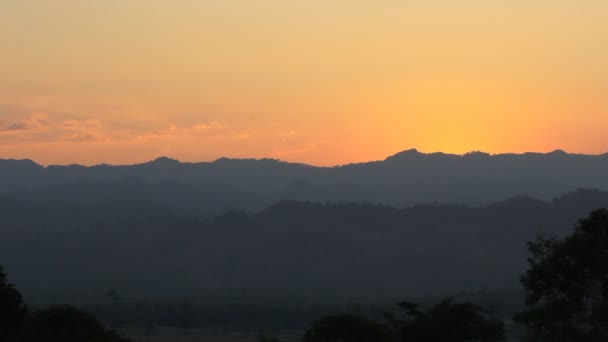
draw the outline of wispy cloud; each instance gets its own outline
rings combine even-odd
[[[131,118],[120,120],[115,116],[111,116],[106,119],[103,115],[93,116],[66,113],[44,112],[33,112],[26,113],[13,111],[0,122],[0,155],[4,157],[30,158],[46,164],[57,163],[77,163],[92,164],[100,162],[123,162],[144,161],[164,155],[195,161],[216,159],[223,156],[236,157],[250,157],[303,158],[319,150],[319,144],[308,141],[298,132],[289,127],[281,127],[277,125],[235,126],[215,120],[199,121],[186,125],[171,121],[141,122]]]
[[[200,123],[190,126],[179,126],[176,124],[171,124],[164,128],[148,131],[141,132],[135,136],[136,138],[157,137],[196,137],[205,136],[209,137],[222,136],[236,134],[226,125],[217,121],[212,121],[208,123]]]
[[[93,119],[79,120],[74,119],[64,120],[58,120],[45,113],[35,113],[23,119],[7,123],[0,127],[0,141],[6,144],[14,143],[33,142],[68,141],[95,141],[107,139],[105,130],[101,121]]]
[[[273,153],[274,156],[282,158],[285,157],[302,154],[318,148],[318,145],[314,143],[303,143],[305,144],[300,144],[292,147],[288,147],[275,150]]]
[[[82,119],[83,115],[71,115],[65,114],[57,115],[40,112],[25,114],[18,114],[16,120],[8,121],[0,121],[0,142],[4,145],[56,142],[82,142],[133,143],[144,143],[151,140],[169,142],[186,139],[208,141],[240,141],[252,138],[252,133],[244,129],[236,129],[216,120],[205,122],[200,122],[190,125],[180,125],[172,123],[160,128],[144,128],[140,125],[121,125],[117,125],[112,122],[108,125],[103,119],[91,118]]]
[[[49,122],[49,118],[48,114],[44,113],[36,113],[28,118],[8,123],[0,128],[0,131],[8,132],[9,131],[40,131],[46,129]]]
[[[214,130],[221,130],[227,128],[225,125],[217,121],[212,121],[209,123],[201,123],[197,124],[192,127],[194,131],[200,132]]]
[[[58,137],[60,140],[67,141],[98,141],[106,139],[106,134],[104,131],[104,127],[101,121],[94,119],[90,119],[86,120],[67,120],[62,122],[57,125]]]

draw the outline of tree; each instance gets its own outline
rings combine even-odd
[[[369,342],[371,341],[378,342],[388,341],[388,333],[385,327],[375,322],[359,316],[346,314],[328,316],[314,323],[311,329],[306,332],[304,342]]]
[[[128,342],[129,340],[112,331],[106,330],[100,322],[93,317],[79,310],[69,307],[55,307],[44,310],[35,312],[28,319],[25,324],[19,337],[19,342],[38,342],[42,341],[47,342]]]
[[[410,319],[401,321],[391,318],[392,324],[400,330],[403,341],[410,342],[453,342],[482,341],[487,342],[502,341],[506,339],[503,321],[486,317],[480,308],[470,303],[455,303],[451,300],[444,300],[425,312],[421,311],[416,303],[402,302],[398,305],[406,311]]]
[[[188,331],[192,326],[193,316],[193,311],[191,306],[188,300],[184,299],[180,304],[179,309],[179,313],[180,325],[185,335]]]
[[[119,324],[121,320],[120,313],[120,308],[121,298],[119,293],[116,289],[112,288],[105,293],[105,297],[110,300],[111,304],[112,315],[111,322],[112,328],[115,329]]]
[[[270,335],[260,335],[258,338],[258,342],[280,342],[280,339],[277,337]]]
[[[23,302],[23,297],[13,284],[8,283],[6,274],[5,274],[2,266],[0,266],[0,341],[6,341],[12,336],[16,334],[24,322],[27,314],[27,309]]]
[[[105,293],[105,297],[109,299],[113,305],[117,305],[120,301],[121,299],[119,294],[117,290],[113,288],[112,288]]]
[[[516,316],[516,320],[526,326],[528,332],[527,341],[553,341],[557,342],[576,341],[608,341],[608,210],[602,209],[591,212],[590,217],[579,220],[572,234],[562,239],[539,237],[536,241],[528,243],[531,256],[528,260],[530,267],[521,278],[526,291],[526,303],[530,308]]]

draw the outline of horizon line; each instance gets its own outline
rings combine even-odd
[[[4,158],[0,157],[0,161],[5,161],[30,162],[43,167],[63,167],[76,166],[89,168],[103,166],[110,166],[114,167],[143,165],[165,160],[176,162],[180,164],[212,164],[223,160],[246,161],[273,161],[288,164],[299,165],[320,168],[333,168],[354,165],[382,162],[401,156],[408,154],[413,155],[427,155],[425,156],[439,155],[461,157],[468,157],[478,155],[483,155],[488,157],[507,156],[542,155],[556,155],[579,156],[598,157],[608,155],[608,152],[596,154],[578,153],[569,152],[562,149],[557,149],[546,152],[529,151],[520,153],[514,152],[491,153],[479,150],[474,150],[463,153],[451,153],[439,151],[427,152],[422,152],[416,148],[412,148],[399,151],[382,159],[371,160],[359,162],[352,162],[343,164],[325,165],[316,165],[302,162],[290,161],[268,157],[255,158],[223,156],[212,160],[184,161],[178,159],[167,155],[157,157],[146,161],[121,164],[114,164],[105,162],[93,164],[80,164],[76,163],[62,164],[43,164],[29,158],[16,159],[14,158]]]

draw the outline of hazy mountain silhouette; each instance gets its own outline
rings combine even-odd
[[[208,205],[204,198],[189,197],[188,185],[169,190],[173,183],[147,183],[141,180],[126,180],[117,185],[85,182],[36,192],[23,192],[0,197],[1,233],[0,258],[26,293],[51,295],[64,293],[87,296],[113,287],[132,297],[186,294],[197,294],[253,298],[304,297],[317,301],[372,300],[442,292],[517,289],[519,276],[526,265],[527,243],[540,231],[560,236],[569,232],[578,218],[597,208],[608,207],[608,191],[582,190],[548,201],[522,196],[480,207],[456,205],[420,205],[402,209],[370,203],[320,203],[296,201],[280,201],[254,213],[231,210],[209,219],[195,213]],[[148,199],[157,197],[155,191],[174,194],[162,201]],[[95,193],[95,197],[89,197],[85,188]],[[221,192],[225,188],[214,184]]]
[[[522,194],[548,200],[562,193],[580,188],[608,189],[608,155],[591,155],[569,154],[560,150],[545,154],[536,153],[491,155],[479,152],[457,155],[438,153],[425,154],[414,150],[408,150],[379,161],[333,167],[317,167],[268,159],[219,159],[213,162],[183,163],[167,158],[160,158],[144,164],[119,166],[103,165],[85,167],[76,165],[43,167],[29,160],[0,160],[0,193],[38,189],[84,181],[115,181],[127,178],[136,178],[146,181],[178,183],[187,188],[191,183],[200,183],[190,191],[198,190],[207,193],[208,188],[200,184],[206,184],[213,190],[220,184],[226,185],[222,192],[229,198],[240,198],[241,193],[249,193],[249,199],[227,204],[255,209],[274,201],[288,199],[318,201],[368,201],[399,206],[436,202],[440,203],[485,204]]]

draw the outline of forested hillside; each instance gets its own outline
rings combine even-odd
[[[255,212],[231,210],[216,216],[195,215],[196,199],[190,203],[193,207],[187,212],[172,206],[169,198],[164,202],[151,202],[128,191],[114,193],[110,182],[93,203],[76,195],[58,198],[51,196],[5,195],[0,200],[1,229],[0,258],[27,294],[52,294],[95,295],[112,288],[131,296],[197,295],[238,296],[276,300],[280,298],[312,298],[318,301],[378,300],[404,296],[463,291],[518,289],[518,279],[526,264],[526,244],[540,232],[560,236],[568,232],[579,218],[594,209],[608,206],[608,193],[594,190],[581,190],[547,202],[525,197],[518,197],[481,207],[446,205],[420,205],[401,209],[368,203],[323,203],[282,201]]]

